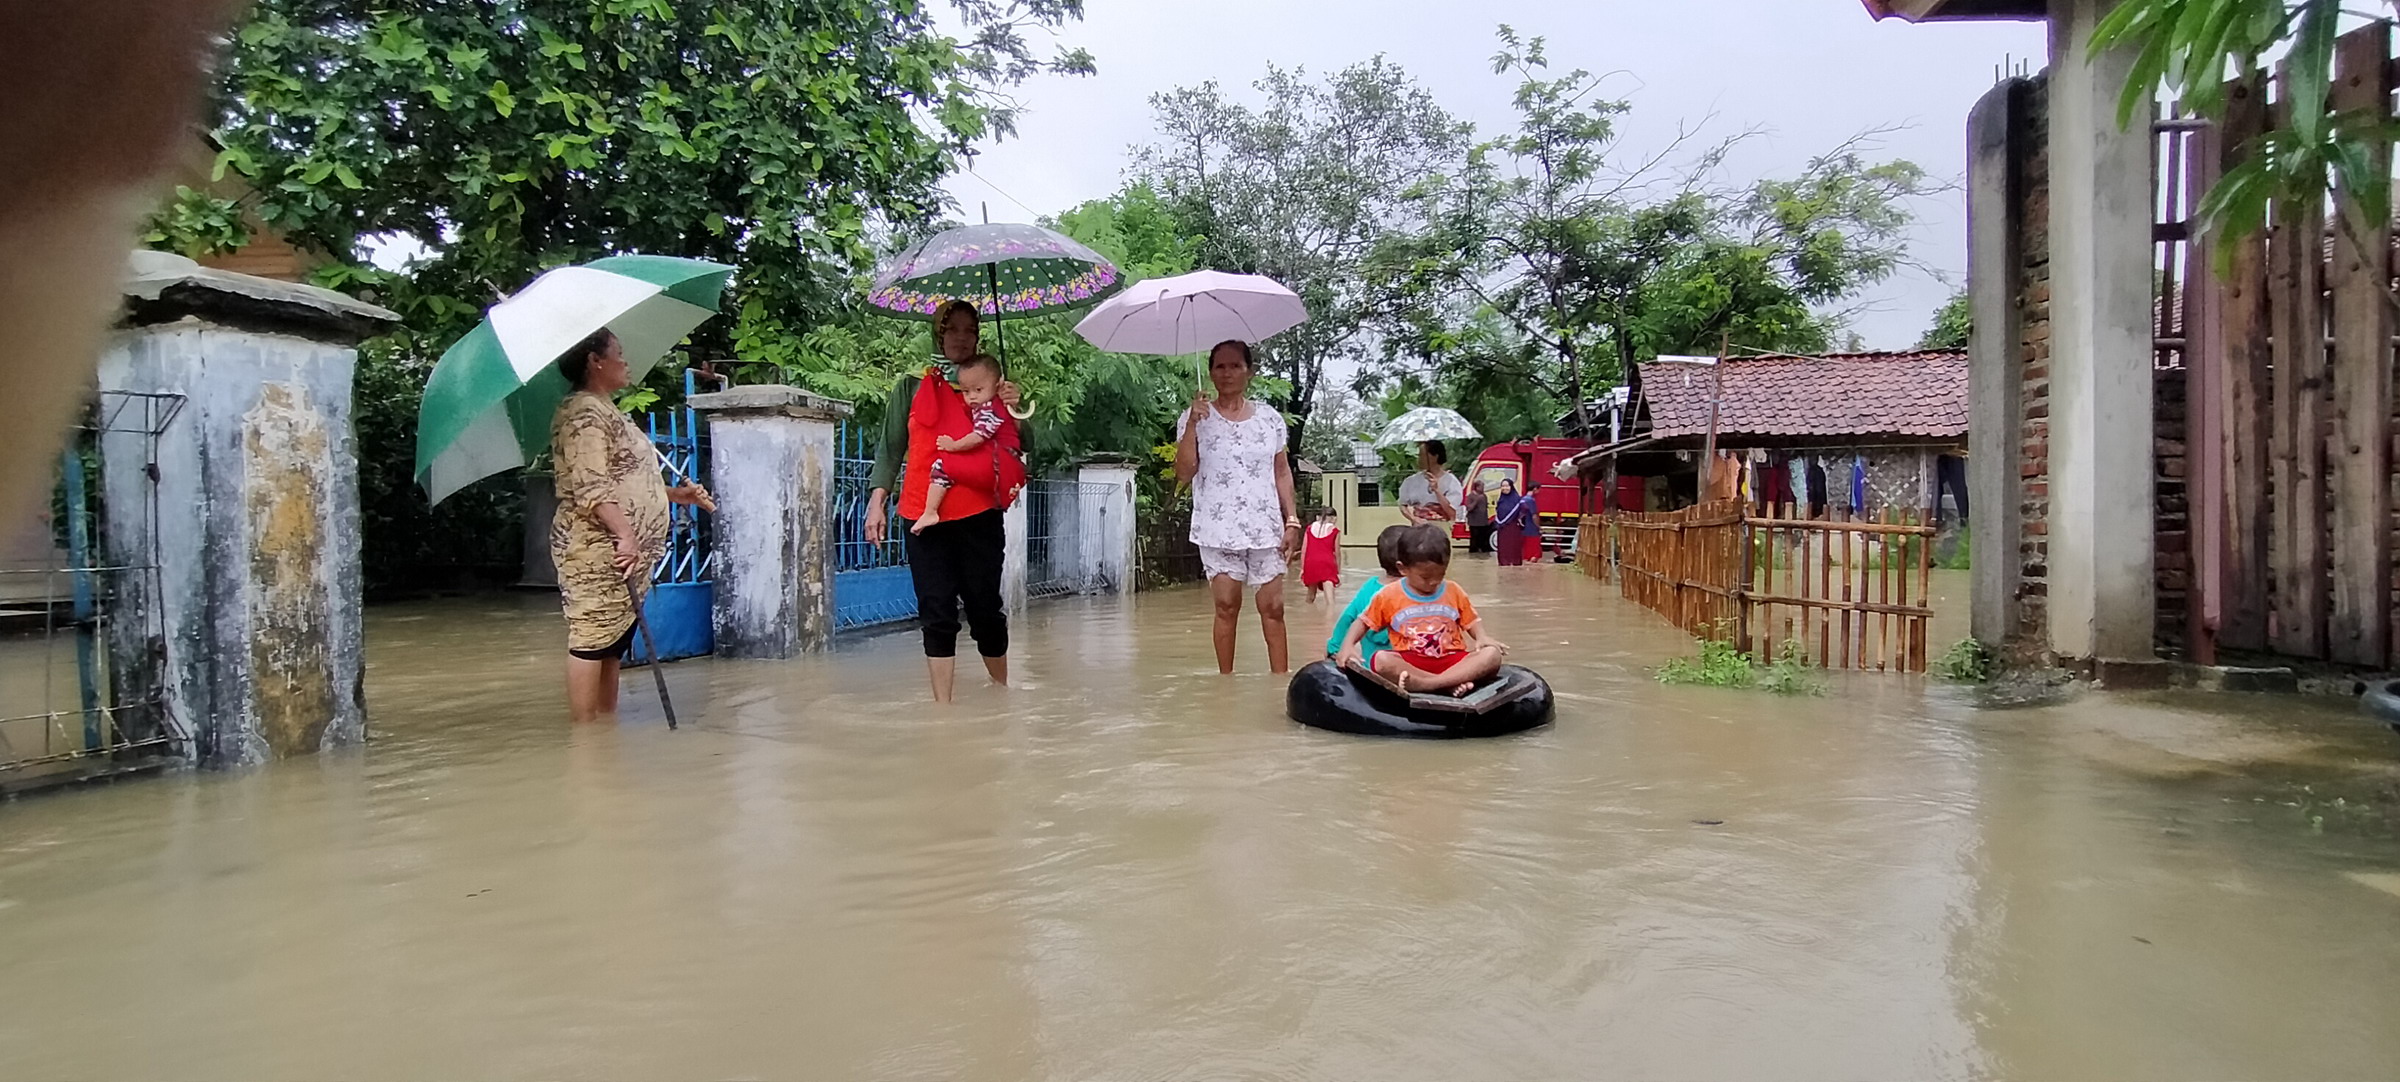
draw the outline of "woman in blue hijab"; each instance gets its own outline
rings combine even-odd
[[[1516,566],[1524,563],[1525,539],[1530,535],[1538,535],[1538,517],[1534,499],[1529,495],[1519,495],[1513,479],[1502,479],[1502,493],[1495,503],[1493,514],[1498,562],[1501,566]]]

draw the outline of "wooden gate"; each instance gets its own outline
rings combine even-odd
[[[1741,501],[1723,501],[1670,512],[1613,514],[1605,524],[1588,524],[1582,564],[1588,574],[1606,579],[1612,565],[1624,597],[1657,612],[1688,633],[1734,643],[1765,663],[1791,651],[1817,667],[1925,672],[1929,662],[1931,548],[1936,529],[1931,514],[1887,512],[1868,518],[1806,517],[1804,510],[1787,506],[1766,515],[1753,515]]]
[[[2346,198],[2279,200],[2270,207],[2270,229],[2223,252],[2193,222],[2198,198],[2292,118],[2289,78],[2231,86],[2222,128],[2171,118],[2159,124],[2159,379],[2182,383],[2186,432],[2162,434],[2162,444],[2188,445],[2186,459],[2160,469],[2188,477],[2189,534],[2161,526],[2161,599],[2182,603],[2181,636],[2192,659],[2211,664],[2221,647],[2384,668],[2394,657],[2393,555],[2394,321],[2391,225],[2365,219]],[[2340,38],[2327,108],[2337,114],[2393,118],[2392,25],[2377,21]],[[2373,168],[2389,172],[2389,151],[2379,150]],[[2189,596],[2179,589],[2188,564]]]

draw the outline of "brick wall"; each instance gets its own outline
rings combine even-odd
[[[2017,218],[2021,231],[2022,275],[2020,348],[2022,408],[2019,462],[2021,526],[2019,550],[2020,572],[2012,652],[2037,654],[2047,649],[2048,389],[2051,352],[2049,219],[2046,86],[2038,81],[2028,96],[2027,134],[2031,152],[2022,164],[2021,181],[2024,204]]]
[[[2187,369],[2154,369],[2154,453],[2155,647],[2161,657],[2178,658],[2185,656],[2187,633],[2187,607],[2191,581],[2190,534],[2186,476]]]

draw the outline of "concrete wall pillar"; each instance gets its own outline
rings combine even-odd
[[[131,561],[157,556],[158,574],[118,597],[116,672],[130,675],[155,672],[183,752],[208,766],[242,766],[364,741],[361,530],[351,404],[356,343],[398,316],[331,291],[215,270],[163,253],[136,253],[127,283],[125,321],[101,357],[101,391],[181,397],[180,407],[158,437],[153,465],[148,434],[102,431],[102,486],[109,551]]]
[[[852,407],[787,386],[742,386],[690,397],[690,406],[707,417],[711,455],[709,483],[719,509],[713,517],[713,621],[717,654],[732,658],[783,659],[831,648],[835,626],[832,584],[836,428]]]
[[[1975,512],[1970,520],[1972,637],[1989,646],[2000,647],[2017,625],[2015,612],[2022,575],[2016,554],[2022,523],[2020,470],[2017,451],[2022,419],[2022,375],[2019,355],[2022,332],[2023,231],[2027,226],[2019,161],[2031,151],[2024,115],[2031,86],[2023,79],[2009,79],[1987,93],[1970,114],[1968,128],[1969,305],[1971,314],[1970,369],[1969,501]]]
[[[2118,102],[2135,57],[2124,49],[2093,56],[2087,51],[2092,31],[2116,0],[2051,0],[2052,56],[2049,93],[2051,298],[2049,604],[2051,647],[2062,658],[2136,662],[2154,658],[2153,402],[2152,135],[2141,116],[2129,127],[2117,123]]]
[[[1029,546],[1028,530],[1030,502],[1036,497],[1030,485],[1015,503],[1004,511],[1004,553],[1002,577],[1002,597],[1005,611],[1013,617],[1025,612],[1028,596]]]
[[[1089,562],[1088,588],[1100,592],[1123,595],[1134,592],[1137,539],[1135,515],[1135,484],[1138,468],[1131,463],[1092,463],[1082,466],[1079,473],[1085,507],[1082,551]]]

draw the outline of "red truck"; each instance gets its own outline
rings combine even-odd
[[[1563,551],[1571,540],[1582,512],[1582,485],[1575,481],[1558,481],[1552,470],[1558,463],[1592,446],[1587,441],[1564,438],[1538,438],[1491,445],[1480,452],[1462,478],[1463,483],[1482,481],[1488,498],[1497,503],[1503,479],[1516,482],[1519,492],[1533,491],[1541,528],[1541,539],[1528,539],[1527,559],[1536,559],[1545,542],[1552,551]],[[1453,528],[1455,537],[1463,540],[1469,536],[1463,520]]]

